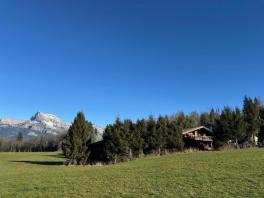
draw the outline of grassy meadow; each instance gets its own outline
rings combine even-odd
[[[258,148],[235,151],[211,152],[183,153],[169,154],[170,155],[148,157],[120,164],[105,166],[92,166],[80,167],[72,166],[68,167],[61,165],[64,160],[59,153],[0,153],[0,197],[46,197],[139,197],[227,197],[264,197],[264,149],[256,149]]]

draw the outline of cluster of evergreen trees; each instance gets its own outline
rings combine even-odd
[[[220,114],[218,119],[216,119],[214,125],[213,129],[214,133],[214,144],[216,148],[223,146],[229,142],[233,143],[238,147],[240,143],[247,142],[250,144],[254,145],[258,142],[255,142],[255,137],[259,136],[260,138],[258,144],[261,140],[261,133],[262,135],[261,127],[263,124],[263,117],[262,113],[264,108],[262,103],[260,99],[254,98],[256,99],[252,99],[245,96],[244,100],[243,109],[241,110],[238,108],[233,109],[229,107],[225,107]]]
[[[196,127],[202,125],[212,129],[214,134],[214,147],[217,149],[228,144],[235,145],[237,148],[245,142],[249,144],[255,145],[255,137],[258,136],[258,145],[264,146],[264,107],[261,101],[257,98],[253,99],[246,97],[244,99],[243,109],[237,108],[224,107],[222,111],[212,109],[210,112],[204,112],[200,114],[195,111],[186,116],[182,111],[172,116],[159,116],[156,120],[152,115],[147,119],[141,119],[134,122],[128,119],[123,121],[118,117],[114,124],[107,125],[103,137],[103,141],[99,144],[92,144],[92,138],[96,135],[96,131],[90,122],[86,121],[85,117],[83,113],[78,113],[73,123],[68,132],[64,137],[62,141],[62,149],[65,156],[69,159],[68,164],[85,164],[92,163],[96,155],[104,156],[104,161],[109,162],[117,162],[132,159],[138,157],[142,154],[161,154],[170,151],[180,151],[184,148],[184,143],[182,139],[182,131],[183,129]],[[95,149],[95,145],[101,147]],[[98,152],[91,155],[91,152]]]
[[[182,138],[182,129],[187,128],[198,127],[202,123],[207,125],[211,125],[217,117],[217,112],[213,110],[209,113],[205,113],[200,116],[198,113],[194,112],[189,115],[185,115],[182,111],[172,116],[159,116],[157,120],[152,115],[147,119],[141,119],[136,121],[135,123],[129,119],[123,121],[119,118],[117,118],[114,124],[107,125],[103,135],[103,141],[99,144],[91,144],[94,136],[96,136],[97,131],[93,128],[91,123],[86,120],[83,113],[78,113],[67,134],[62,139],[62,148],[64,155],[69,159],[66,164],[92,164],[94,160],[98,160],[97,155],[105,162],[115,162],[124,161],[139,157],[142,153],[143,155],[152,154],[160,154],[175,151],[180,151],[183,149],[184,145]],[[96,146],[102,147],[93,149]],[[92,154],[90,152],[98,152]]]
[[[106,127],[103,137],[104,143],[104,147],[107,160],[116,162],[134,158],[139,156],[141,154],[146,154],[155,153],[160,154],[167,151],[172,150],[183,150],[182,133],[182,128],[180,121],[176,119],[171,119],[166,116],[160,116],[156,121],[151,115],[147,120],[143,119],[139,120],[135,123],[128,119],[123,121],[118,118],[116,119],[115,123]]]
[[[92,142],[93,137],[96,135],[96,130],[95,130],[90,122],[86,121],[84,114],[81,112],[79,112],[74,120],[73,124],[70,127],[67,134],[62,138],[62,145],[61,143],[62,150],[66,158],[68,158],[67,164],[73,164],[82,165],[86,164],[90,162],[90,146]]]
[[[115,122],[115,123],[106,127],[103,137],[104,147],[105,154],[107,161],[117,162],[135,158],[142,154],[146,155],[149,154],[161,154],[173,151],[183,151],[184,143],[182,137],[182,133],[183,129],[192,128],[202,125],[212,128],[217,120],[220,116],[217,110],[212,109],[210,112],[205,112],[201,114],[193,112],[186,116],[182,111],[172,116],[159,116],[156,120],[152,115],[147,119],[143,119],[139,120],[135,123],[128,119],[121,121],[118,117]]]

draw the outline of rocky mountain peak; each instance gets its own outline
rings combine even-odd
[[[61,119],[54,115],[41,112],[37,112],[34,116],[31,117],[31,121],[36,121],[40,122],[45,121],[49,121],[60,122],[61,120]]]
[[[30,138],[44,135],[49,134],[54,135],[58,135],[67,131],[69,127],[69,124],[63,121],[63,120],[56,116],[51,114],[40,112],[38,112],[32,116],[30,120],[16,120],[8,118],[2,119],[0,119],[0,138],[15,138],[18,133],[22,132],[25,138]],[[103,128],[97,127],[99,126],[94,125],[94,128],[96,128],[98,132],[98,140],[102,139]]]

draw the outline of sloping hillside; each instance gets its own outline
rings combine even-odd
[[[263,197],[264,191],[264,149],[246,149],[244,150],[225,152],[209,152],[187,153],[172,154],[158,157],[154,156],[114,165],[104,166],[68,167],[61,165],[64,160],[59,153],[0,153],[0,197],[90,197],[173,197],[222,197]]]

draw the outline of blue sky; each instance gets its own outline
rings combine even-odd
[[[264,2],[260,0],[247,1],[217,0],[147,1],[141,0],[121,1],[103,1],[15,0],[9,1],[0,1],[0,81],[1,85],[0,104],[0,117],[29,118],[37,111],[42,111],[58,115],[70,123],[78,111],[84,111],[89,120],[103,126],[114,121],[116,116],[133,119],[146,117],[150,114],[171,114],[180,111],[190,112],[195,111],[208,111],[211,107],[236,106],[241,106],[244,95],[264,97],[263,81],[264,65]]]

